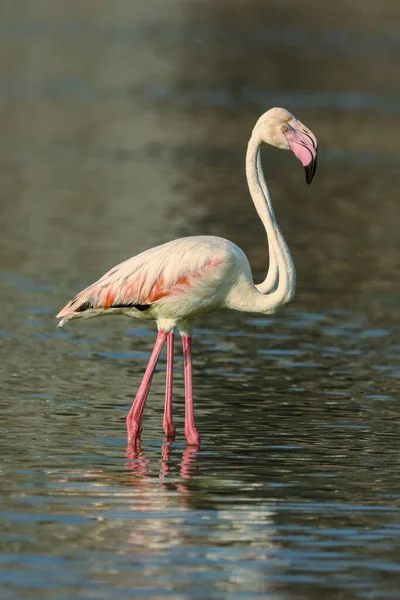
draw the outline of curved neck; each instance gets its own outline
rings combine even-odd
[[[261,163],[260,152],[261,141],[255,129],[249,142],[246,159],[246,175],[249,188],[255,207],[267,233],[270,257],[270,267],[266,278],[262,284],[256,286],[258,291],[265,295],[260,297],[258,310],[274,311],[294,298],[295,291],[296,273],[291,254],[277,223],[272,206]]]
[[[278,264],[274,249],[272,237],[267,235],[268,241],[269,265],[267,275],[264,281],[256,286],[259,292],[263,294],[267,294],[276,290],[279,282],[279,273]],[[258,182],[261,187],[264,198],[268,206],[270,212],[274,215],[269,192],[265,179],[261,159],[261,148],[259,148],[257,154],[257,174]]]

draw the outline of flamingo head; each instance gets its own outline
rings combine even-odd
[[[314,176],[317,165],[317,160],[318,144],[315,136],[302,122],[298,120],[288,111],[282,108],[272,108],[261,116],[257,122],[253,131],[260,137],[262,142],[267,143],[280,149],[291,150],[300,161],[305,169],[307,184],[310,184]]]

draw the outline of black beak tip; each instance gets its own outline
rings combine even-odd
[[[317,163],[317,157],[314,158],[309,164],[305,166],[306,182],[309,185],[312,181],[314,177],[316,171]]]

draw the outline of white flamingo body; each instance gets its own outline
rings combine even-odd
[[[194,236],[171,241],[146,251],[119,264],[77,295],[59,314],[62,319],[59,326],[70,320],[80,318],[89,318],[112,314],[122,314],[136,319],[157,320],[163,329],[170,331],[182,322],[203,316],[221,307],[236,308],[240,310],[240,297],[250,299],[251,294],[259,294],[253,284],[251,268],[245,254],[238,246],[226,239],[213,236]],[[84,311],[75,311],[81,306],[89,306]],[[134,306],[148,306],[147,310],[140,310]]]
[[[185,433],[189,443],[199,444],[199,437],[194,421],[191,362],[191,339],[194,320],[219,308],[225,308],[267,314],[275,312],[294,298],[296,273],[289,249],[277,224],[261,164],[260,147],[265,142],[281,149],[291,149],[306,169],[306,182],[310,183],[315,173],[317,156],[317,141],[313,133],[285,109],[275,108],[262,115],[256,124],[248,145],[246,161],[246,175],[253,202],[266,231],[269,248],[269,269],[264,282],[255,286],[247,257],[239,247],[226,239],[212,236],[200,236],[178,239],[148,250],[114,267],[97,281],[79,293],[56,316],[61,319],[59,327],[69,320],[115,314],[121,314],[138,319],[156,320],[159,332],[153,352],[140,387],[127,419],[128,443],[136,443],[141,433],[143,412],[155,367],[165,341],[168,341],[166,398],[163,424],[167,437],[174,438],[175,428],[172,419],[172,385],[174,329],[178,328],[182,336],[185,368]]]

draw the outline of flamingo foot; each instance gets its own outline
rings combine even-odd
[[[163,425],[164,430],[166,438],[166,441],[174,441],[175,439],[176,432],[176,428],[173,422],[172,421],[170,422],[164,422]]]
[[[194,427],[190,429],[189,428],[185,428],[185,436],[189,445],[194,446],[200,446],[200,437],[198,432],[196,428]]]
[[[132,422],[128,415],[126,422],[128,438],[128,444],[134,445],[139,442],[140,442],[141,433],[143,428],[141,424],[136,422]]]

